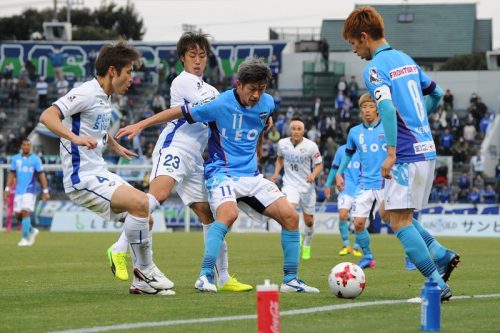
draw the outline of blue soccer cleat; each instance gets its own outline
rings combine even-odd
[[[446,249],[446,254],[441,258],[440,259],[435,261],[435,263],[437,267],[439,273],[445,282],[447,282],[452,272],[458,265],[460,261],[460,255],[452,250]]]

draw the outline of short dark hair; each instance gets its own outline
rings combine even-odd
[[[30,142],[31,143],[30,139],[28,137],[24,137],[21,142],[23,143],[24,142]]]
[[[196,47],[196,44],[205,51],[208,55],[210,52],[210,44],[209,40],[210,34],[204,34],[196,32],[185,32],[178,41],[176,45],[178,56],[179,58],[191,49]]]
[[[263,58],[258,58],[254,57],[252,58],[248,58],[243,62],[239,65],[237,75],[238,75],[238,79],[242,84],[253,83],[264,83],[268,84],[271,80],[272,76],[271,71],[269,67],[265,62]]]
[[[101,76],[105,76],[108,70],[111,66],[115,67],[119,76],[123,68],[130,63],[138,63],[140,56],[138,50],[137,50],[128,44],[122,41],[120,41],[115,44],[107,44],[102,47],[99,52],[99,55],[96,61],[96,75]]]
[[[304,122],[300,116],[293,116],[291,120],[292,121],[299,121],[304,123]]]

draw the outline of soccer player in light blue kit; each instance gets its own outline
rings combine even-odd
[[[352,252],[354,256],[361,257],[363,254],[357,242],[351,248],[349,237],[349,213],[351,210],[356,188],[358,183],[360,163],[359,160],[359,154],[357,151],[352,157],[344,172],[344,176],[345,186],[344,190],[339,193],[338,198],[339,224],[339,230],[343,244],[343,248],[339,251],[339,255],[344,256]],[[326,183],[325,194],[328,199],[331,194],[331,187],[340,166],[342,160],[345,154],[346,145],[344,144],[338,148],[335,154]]]
[[[344,183],[343,174],[354,153],[359,152],[360,169],[360,173],[352,207],[352,215],[354,218],[355,232],[355,240],[360,245],[363,252],[363,257],[358,264],[361,268],[371,268],[375,266],[375,260],[372,254],[371,247],[371,239],[366,227],[366,221],[370,214],[374,203],[377,209],[380,205],[383,199],[384,180],[381,174],[380,167],[384,161],[387,149],[385,140],[384,131],[377,110],[375,103],[367,92],[361,96],[359,100],[360,111],[362,115],[363,123],[351,128],[348,135],[345,153],[336,175],[337,185],[340,191],[344,190]],[[388,217],[382,208],[380,212],[382,220],[387,221]]]
[[[35,185],[35,175],[38,175],[42,188],[42,200],[46,201],[50,198],[47,180],[39,157],[31,152],[31,143],[27,138],[22,141],[21,148],[21,153],[13,156],[11,160],[11,165],[4,194],[6,198],[9,194],[11,185],[16,183],[16,190],[14,202],[14,211],[18,220],[22,222],[22,238],[17,246],[30,246],[34,244],[35,239],[39,232],[38,229],[32,227],[30,215],[34,209],[36,200]]]
[[[205,165],[205,174],[206,184],[209,194],[209,203],[216,219],[208,231],[200,275],[195,284],[195,288],[201,291],[218,292],[214,280],[214,266],[217,254],[228,230],[238,217],[237,201],[243,201],[259,213],[274,219],[282,225],[281,242],[284,258],[284,278],[280,288],[280,292],[304,292],[317,293],[319,290],[306,284],[298,278],[299,248],[300,234],[298,228],[298,215],[274,183],[264,178],[259,172],[257,166],[256,150],[258,139],[274,109],[273,97],[264,92],[271,78],[271,71],[262,59],[249,58],[239,66],[237,88],[225,92],[212,102],[196,106],[187,105],[166,110],[140,122],[121,129],[115,134],[118,138],[125,135],[131,138],[138,134],[141,130],[152,125],[184,117],[189,122],[208,122],[210,130],[208,146],[209,158]]]
[[[381,117],[387,144],[387,157],[382,166],[382,175],[386,180],[384,195],[385,208],[390,214],[391,227],[402,244],[407,254],[418,269],[427,278],[432,278],[441,288],[441,300],[449,300],[453,294],[446,282],[454,268],[458,265],[460,258],[458,254],[444,247],[427,232],[413,216],[413,211],[421,209],[427,204],[434,176],[436,152],[429,124],[427,113],[435,110],[443,95],[442,89],[426,75],[413,59],[404,53],[391,48],[384,36],[384,23],[380,14],[371,7],[359,7],[352,12],[344,23],[343,36],[352,46],[353,52],[369,62],[364,71],[365,83],[369,92],[376,101]]]

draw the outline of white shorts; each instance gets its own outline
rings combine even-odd
[[[159,152],[153,154],[153,163],[150,182],[157,177],[164,175],[169,176],[176,180],[176,185],[174,189],[178,194],[185,205],[189,206],[193,202],[207,202],[208,198],[207,191],[205,187],[204,173],[203,164],[204,162],[200,155],[198,158],[179,149],[173,147],[169,147],[160,150]]]
[[[118,175],[108,171],[102,171],[98,175],[81,178],[81,182],[75,186],[66,193],[70,199],[70,200],[79,205],[92,211],[107,221],[122,221],[126,216],[128,212],[114,213],[111,209],[111,198],[116,189],[122,185],[130,185]]]
[[[26,193],[24,194],[16,194],[14,198],[14,211],[15,213],[19,213],[24,210],[26,211],[33,212],[35,207],[36,197],[36,195],[32,193]]]
[[[353,201],[353,197],[347,194],[341,193],[340,193],[338,197],[338,210],[343,209],[350,211],[352,206]]]
[[[394,165],[391,171],[393,178],[389,180],[385,180],[384,197],[386,210],[405,209],[412,209],[419,210],[427,205],[431,191],[434,178],[435,160],[423,161],[408,163],[399,163]]]
[[[304,213],[309,215],[313,215],[315,211],[316,197],[316,192],[314,186],[307,192],[299,192],[295,187],[287,185],[289,186],[283,186],[282,191],[286,196],[288,200],[291,204],[295,205],[301,208]]]
[[[222,204],[229,201],[236,202],[243,201],[256,211],[261,214],[268,206],[278,199],[284,196],[275,184],[259,174],[260,175],[249,177],[235,177],[215,176],[206,181],[210,207],[215,217],[217,208]]]
[[[366,218],[370,216],[370,212],[375,201],[375,208],[373,214],[377,211],[383,199],[383,189],[379,190],[360,190],[356,192],[352,205],[352,209],[351,214],[354,218],[358,217],[362,218]]]

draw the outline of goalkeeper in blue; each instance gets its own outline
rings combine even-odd
[[[425,230],[413,216],[414,210],[420,210],[427,204],[434,176],[436,152],[427,114],[436,109],[443,95],[442,89],[424,73],[411,57],[402,52],[391,48],[384,36],[384,22],[380,14],[371,7],[359,7],[354,10],[344,22],[343,37],[351,44],[353,52],[369,62],[364,71],[364,80],[368,91],[377,103],[383,125],[387,147],[387,156],[382,165],[382,175],[385,179],[384,196],[385,209],[389,212],[391,226],[411,260],[424,277],[433,279],[441,287],[441,301],[449,300],[453,294],[447,283],[451,273],[460,261],[460,256],[455,252],[444,247]]]
[[[132,138],[143,129],[152,125],[183,118],[190,123],[205,122],[209,124],[208,158],[204,170],[209,202],[215,219],[206,236],[205,249],[199,276],[195,283],[195,289],[206,292],[218,292],[214,280],[214,267],[217,255],[227,232],[238,216],[237,201],[243,201],[259,213],[274,219],[282,226],[281,239],[284,277],[280,288],[280,292],[318,293],[318,289],[307,285],[298,276],[300,234],[298,227],[298,214],[274,183],[264,178],[258,171],[256,151],[258,139],[274,109],[273,97],[264,92],[271,79],[271,72],[267,64],[261,59],[249,58],[238,67],[237,87],[223,93],[211,102],[200,105],[188,105],[166,110],[140,122],[121,129],[117,132],[117,137],[126,136]]]

